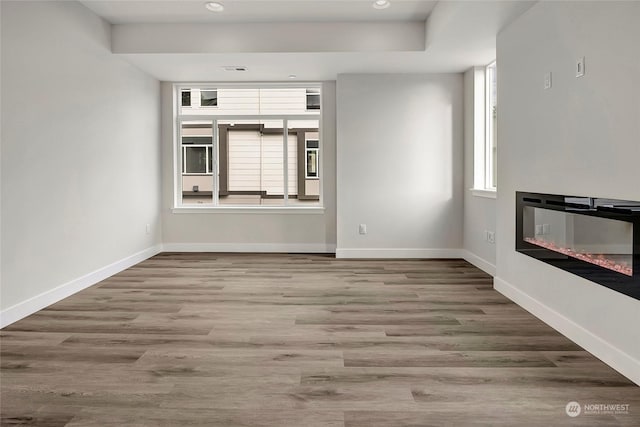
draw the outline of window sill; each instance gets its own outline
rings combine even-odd
[[[495,190],[481,189],[471,188],[470,190],[473,196],[486,198],[495,199],[497,195],[497,191]]]
[[[172,213],[177,214],[297,214],[306,214],[321,215],[325,213],[325,207],[241,207],[235,206],[231,207],[209,206],[204,207],[176,207],[172,208]]]

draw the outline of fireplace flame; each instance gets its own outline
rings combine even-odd
[[[633,276],[633,268],[622,261],[618,261],[608,258],[603,254],[593,254],[577,252],[571,249],[558,246],[552,242],[545,241],[545,240],[528,237],[525,237],[524,240],[532,244],[569,256],[598,266],[630,276]]]

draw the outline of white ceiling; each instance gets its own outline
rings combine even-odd
[[[290,81],[287,77],[294,73],[299,81],[334,80],[340,73],[432,73],[463,72],[471,66],[489,64],[495,57],[495,40],[499,31],[532,6],[536,2],[519,0],[477,1],[423,1],[391,0],[391,8],[377,11],[371,7],[373,0],[294,0],[282,1],[260,0],[220,0],[226,7],[224,13],[214,14],[204,9],[204,1],[183,0],[179,1],[131,1],[123,0],[101,1],[86,0],[81,2],[111,23],[128,25],[172,23],[187,24],[218,23],[235,24],[257,22],[269,23],[290,22],[314,22],[318,23],[347,22],[407,21],[426,20],[426,50],[410,52],[374,52],[368,51],[335,52],[319,49],[294,52],[268,53],[262,51],[241,53],[218,52],[198,53],[178,53],[171,51],[128,53],[120,55],[139,68],[162,81]],[[242,65],[249,69],[243,73],[233,73],[222,70],[224,65]],[[279,29],[274,23],[274,32]],[[182,35],[176,32],[176,39]]]
[[[223,13],[212,13],[204,8],[205,0],[168,0],[164,1],[152,0],[114,0],[110,1],[92,0],[85,0],[80,2],[111,23],[117,24],[132,23],[197,23],[220,22],[231,23],[244,22],[320,22],[387,21],[424,21],[437,2],[433,0],[392,0],[392,5],[384,10],[377,10],[372,7],[373,0],[218,0],[226,7]]]

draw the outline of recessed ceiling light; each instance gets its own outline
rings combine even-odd
[[[210,11],[213,12],[220,12],[224,11],[224,5],[218,2],[208,2],[206,3],[205,4],[205,8]]]
[[[298,77],[294,74],[291,74],[287,77],[290,79],[295,79]]]
[[[378,9],[385,9],[391,6],[389,0],[375,0],[373,3],[373,8]]]

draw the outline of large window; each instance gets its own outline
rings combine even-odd
[[[497,96],[497,76],[496,61],[486,66],[473,68],[474,126],[473,136],[474,140],[474,179],[472,191],[474,195],[495,198],[497,186],[497,119],[498,115]]]
[[[485,188],[490,189],[496,189],[497,185],[497,74],[496,63],[494,62],[486,67],[486,82],[485,86],[486,108],[485,112],[486,120],[485,157]]]
[[[176,124],[177,145],[176,156],[176,207],[209,207],[250,206],[311,207],[321,205],[321,119],[319,110],[309,111],[309,92],[313,93],[313,103],[320,107],[320,87],[265,86],[238,86],[222,85],[218,87],[190,85],[175,85],[178,114]]]

